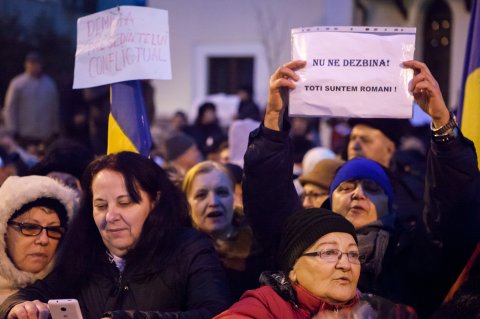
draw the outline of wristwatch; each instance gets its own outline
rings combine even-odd
[[[449,120],[446,124],[441,127],[437,129],[433,128],[433,122],[431,126],[432,134],[435,138],[436,137],[445,135],[449,130],[454,128],[458,126],[455,115],[451,112],[449,112],[450,116]]]

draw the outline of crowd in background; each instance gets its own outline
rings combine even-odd
[[[479,261],[475,257],[480,221],[480,180],[476,154],[472,143],[462,135],[428,67],[416,61],[405,64],[416,71],[412,95],[433,122],[416,128],[407,120],[391,119],[289,118],[278,93],[283,86],[294,90],[295,71],[304,66],[294,61],[279,68],[270,78],[270,98],[266,110],[256,104],[249,86],[239,88],[240,103],[229,127],[220,126],[216,105],[208,100],[199,106],[194,122],[181,110],[160,126],[154,119],[151,86],[146,82],[142,83],[154,139],[150,159],[127,152],[105,156],[109,107],[107,86],[82,90],[70,121],[63,123],[55,84],[42,70],[42,57],[37,53],[26,55],[25,72],[11,81],[2,110],[3,125],[0,132],[0,230],[5,234],[0,259],[0,288],[3,300],[12,295],[0,308],[3,318],[32,318],[47,310],[44,301],[64,297],[79,299],[86,318],[152,316],[156,318],[210,318],[220,313],[219,318],[283,317],[304,318],[338,313],[365,318],[480,318]],[[317,288],[331,270],[342,288]],[[462,272],[466,270],[451,299],[443,300]],[[430,103],[422,104],[426,93]],[[327,249],[312,251],[327,244]]]

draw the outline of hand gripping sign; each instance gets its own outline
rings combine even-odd
[[[74,82],[73,89],[86,88],[130,80],[147,79],[171,79],[171,64],[169,43],[168,12],[164,10],[151,8],[130,6],[120,6],[80,18],[77,23],[77,49],[75,59]]]
[[[296,89],[291,91],[289,113],[294,116],[366,117],[375,118],[410,118],[412,113],[413,98],[408,89],[408,84],[413,76],[413,70],[402,67],[402,62],[413,59],[415,43],[415,28],[369,27],[311,27],[292,29],[292,60],[307,60],[306,68],[296,71],[300,78]]]

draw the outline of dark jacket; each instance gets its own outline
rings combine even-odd
[[[426,166],[426,156],[415,150],[395,150],[390,166],[387,170],[395,195],[392,207],[400,222],[407,228],[414,225],[422,215],[424,205],[423,198],[425,182]]]
[[[234,214],[233,223],[235,230],[228,239],[214,239],[214,246],[216,251],[220,257],[225,269],[228,283],[233,301],[238,300],[245,291],[251,289],[258,287],[258,282],[260,275],[267,264],[262,250],[254,240],[252,230],[246,221],[242,210],[236,207]]]
[[[212,123],[207,125],[197,124],[184,128],[183,131],[194,139],[202,155],[206,158],[208,154],[217,151],[218,147],[224,142],[227,141],[227,137],[225,131],[220,125],[216,123]]]
[[[115,319],[125,318],[211,318],[226,308],[229,304],[228,289],[225,283],[225,276],[218,258],[212,246],[210,239],[189,228],[179,235],[178,244],[174,257],[168,262],[157,260],[153,263],[147,264],[140,260],[134,263],[126,264],[124,271],[120,273],[114,263],[110,261],[107,254],[100,264],[89,274],[85,274],[84,282],[77,287],[65,281],[57,269],[45,278],[9,297],[0,307],[0,317],[5,318],[12,307],[16,304],[26,300],[33,300],[38,299],[43,302],[53,299],[75,298],[79,300],[84,319],[100,319],[107,313]]]
[[[478,189],[475,185],[480,179],[474,145],[460,134],[457,138],[447,145],[432,144],[427,161],[427,174],[425,188],[425,206],[423,219],[419,220],[413,228],[406,228],[392,215],[378,223],[357,229],[359,236],[361,254],[370,256],[370,264],[363,264],[359,286],[360,290],[377,294],[390,299],[395,302],[414,306],[420,317],[428,317],[440,304],[463,267],[474,248],[479,236],[474,227],[479,227]],[[288,126],[284,124],[285,130],[278,132],[270,130],[262,126],[251,133],[248,149],[245,155],[244,209],[257,239],[262,245],[271,249],[272,263],[284,219],[301,206],[292,182],[292,147],[288,137]]]
[[[468,273],[465,278],[466,278],[453,296],[451,300],[443,304],[435,313],[432,319],[480,319],[480,255],[476,255],[476,257],[469,266]]]

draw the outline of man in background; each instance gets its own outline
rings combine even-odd
[[[4,104],[3,113],[6,128],[12,133],[21,146],[34,153],[36,152],[40,145],[59,133],[59,98],[57,88],[52,78],[43,73],[43,61],[41,56],[36,52],[29,52],[26,57],[24,67],[26,71],[12,79],[7,90]]]

